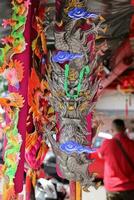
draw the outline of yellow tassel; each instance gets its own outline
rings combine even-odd
[[[18,196],[19,195],[15,194],[14,185],[4,184],[3,187],[3,195],[2,200],[18,200]]]

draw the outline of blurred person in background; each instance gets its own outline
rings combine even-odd
[[[104,183],[107,193],[107,200],[134,200],[134,141],[128,138],[126,133],[126,129],[124,121],[120,119],[117,119],[112,122],[112,139],[106,139],[98,150],[98,154],[101,159],[104,159]]]

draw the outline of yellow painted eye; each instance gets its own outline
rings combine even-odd
[[[79,107],[79,111],[81,112],[87,108],[88,106],[88,102],[86,101],[87,102],[83,102]]]
[[[69,111],[73,111],[75,109],[74,106],[68,106],[68,109]]]
[[[54,110],[51,106],[48,110],[48,114],[53,114],[54,112]]]
[[[62,103],[59,103],[59,108],[61,109],[65,108],[64,107]]]

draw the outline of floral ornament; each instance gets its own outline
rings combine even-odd
[[[17,89],[19,89],[19,82],[17,76],[16,70],[13,68],[11,69],[9,68],[5,70],[3,74],[4,78],[6,78],[8,81],[10,86],[11,85],[13,86]]]
[[[50,119],[51,121],[53,117],[54,119],[55,113],[52,107],[52,105],[51,107],[47,99],[47,98],[50,94],[49,87],[47,82],[42,80],[41,82],[39,78],[40,77],[38,77],[34,68],[33,67],[31,74],[31,76],[29,80],[29,86],[28,103],[30,108],[29,110],[29,114],[32,114],[32,116],[35,122],[40,123],[41,127],[40,132],[43,128],[44,131],[44,124],[48,123]],[[36,87],[35,85],[36,82]]]
[[[81,19],[94,18],[96,18],[94,19],[98,18],[98,15],[97,14],[88,12],[85,8],[81,8],[75,7],[77,8],[73,8],[73,9],[69,11],[68,16],[73,19],[77,20]]]
[[[4,165],[3,169],[4,173],[4,176],[8,178],[8,186],[10,191],[12,191],[12,194],[9,195],[13,195],[14,191],[14,180],[18,165],[20,157],[20,150],[22,142],[22,140],[21,136],[18,132],[17,124],[18,126],[19,109],[17,108],[12,108],[12,113],[10,113],[11,123],[6,129],[6,133],[7,143],[5,150],[4,159]],[[5,193],[4,195],[6,195]]]
[[[12,61],[11,60],[8,66],[10,67],[6,69],[5,70],[3,73],[3,77],[8,81],[9,85],[14,86],[18,91],[19,87],[19,82],[21,82],[23,78],[23,72],[24,74],[23,69],[23,65],[20,61],[16,60]]]
[[[1,39],[2,44],[5,45],[12,43],[13,43],[14,39],[12,36],[8,36],[6,37]]]
[[[10,101],[10,106],[15,107],[22,108],[24,103],[24,99],[23,96],[17,93],[10,93],[9,97]]]
[[[14,109],[18,109],[22,107],[24,101],[22,96],[16,93],[7,93],[5,97],[5,94],[4,97],[0,97],[0,133],[1,135],[6,134],[7,134],[7,128],[11,126],[12,118],[14,113]],[[7,140],[8,142],[8,137]]]
[[[26,0],[28,1],[24,1],[24,5],[26,9],[27,8],[28,10],[29,6],[30,4],[31,6],[31,4],[30,0]]]
[[[24,72],[24,66],[22,62],[18,60],[14,59],[16,60],[11,60],[8,65],[10,69],[11,68],[15,68],[17,75],[18,81],[21,82],[23,78]]]
[[[11,93],[9,94],[5,97],[1,98],[3,97],[0,97],[0,105],[6,107],[10,108],[11,107],[15,107],[22,108],[23,106],[24,100],[22,96],[20,94],[16,93]]]
[[[3,45],[0,49],[0,74],[7,80],[8,84],[13,86],[19,89],[19,83],[23,77],[23,66],[21,62],[14,59],[13,55],[21,53],[25,50],[26,44],[24,34],[27,17],[29,5],[30,4],[29,0],[11,0],[12,8],[12,15],[11,19],[3,20],[2,26],[5,28],[9,25],[11,30],[10,35],[9,35],[2,39],[1,41]],[[18,131],[18,121],[20,108],[24,107],[23,106],[24,100],[20,94],[16,93],[9,93],[7,92],[5,96],[0,96],[0,103],[1,107],[5,110],[6,114],[6,127],[3,127],[3,131],[6,135],[7,141],[7,145],[6,145],[4,158],[5,164],[3,170],[5,181],[3,195],[2,199],[16,199],[16,196],[14,188],[14,178],[18,167],[20,150],[22,141],[21,136]]]
[[[35,131],[34,133],[30,134],[27,133],[26,138],[26,150],[25,157],[26,161],[30,167],[31,168],[35,170],[38,170],[43,162],[43,161],[48,150],[48,146],[45,143],[43,139],[43,135],[41,134],[39,134]]]
[[[84,153],[91,153],[95,151],[95,150],[88,147],[83,146],[80,144],[74,141],[67,141],[67,142],[60,145],[60,149],[66,153],[69,154],[75,153],[75,152],[79,154]]]
[[[36,23],[35,27],[34,27],[37,32],[37,37],[33,40],[32,45],[32,49],[35,55],[40,59],[42,59],[44,54],[46,55],[47,53],[46,38],[45,34],[44,33],[43,19],[40,19],[42,18],[36,16],[35,21],[36,19]],[[41,43],[41,48],[40,46]]]
[[[5,110],[6,114],[5,119],[6,125],[7,126],[3,127],[3,132],[4,132],[6,136],[7,142],[4,155],[4,161],[3,172],[5,179],[9,180],[5,182],[4,187],[3,195],[3,199],[16,199],[16,196],[14,188],[14,179],[17,169],[19,162],[20,149],[21,147],[22,141],[20,133],[18,133],[18,127],[17,129],[18,124],[19,112],[21,107],[23,107],[23,103],[24,101],[22,96],[16,93],[10,93],[4,98],[0,98],[0,103],[1,107]]]
[[[11,19],[3,19],[2,25],[5,29],[7,26],[11,26],[14,25],[14,21]]]
[[[84,56],[81,54],[73,53],[66,51],[58,51],[58,53],[53,56],[52,59],[53,62],[62,63],[67,62],[65,61],[70,61],[74,59],[82,58]]]
[[[50,105],[49,105],[46,97],[49,96],[50,93],[48,89],[48,83],[44,81],[40,81],[40,80],[34,68],[32,68],[30,80],[29,78],[29,90],[28,103],[30,108],[29,111],[30,116],[29,115],[27,120],[28,124],[31,123],[31,119],[29,123],[29,117],[32,116],[33,122],[35,127],[35,131],[31,133],[27,133],[26,138],[26,148],[25,157],[26,161],[30,168],[34,170],[38,170],[40,167],[43,161],[48,149],[48,147],[45,143],[43,139],[44,124],[47,124],[52,117],[53,119],[54,114],[54,111]],[[36,86],[35,84],[36,81]]]
[[[5,44],[6,45],[2,48],[0,48],[0,55],[1,53],[0,60],[0,67],[3,67],[4,64],[9,62],[15,54],[20,53],[24,51],[26,46],[24,35],[25,26],[28,12],[28,6],[26,6],[31,4],[30,3],[29,0],[23,1],[16,0],[12,0],[12,9],[13,11],[12,18],[6,20],[4,19],[2,24],[5,29],[7,26],[11,26],[11,34],[5,38],[4,38],[1,40],[3,44]],[[27,5],[25,4],[27,3]]]
[[[14,109],[18,109],[23,107],[23,105],[24,101],[22,96],[16,93],[7,93],[5,97],[5,94],[4,97],[0,97],[0,132],[5,133],[6,135],[8,126],[11,126],[12,119],[11,115],[12,116],[14,112]]]

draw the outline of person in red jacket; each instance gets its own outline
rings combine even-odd
[[[134,141],[128,138],[126,133],[126,129],[124,121],[120,119],[117,119],[112,122],[112,132],[113,138],[108,140],[105,140],[104,142],[98,151],[98,154],[100,158],[104,159],[104,184],[107,191],[107,200],[134,200]]]

